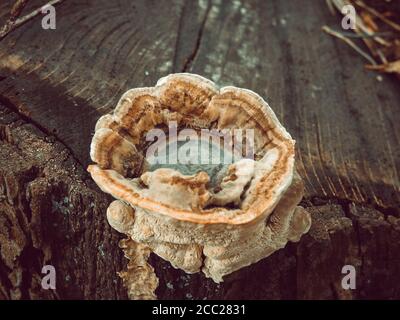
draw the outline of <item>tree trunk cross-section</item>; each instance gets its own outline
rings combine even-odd
[[[89,146],[97,119],[114,108],[122,93],[133,87],[153,86],[159,78],[173,72],[193,72],[211,79],[221,86],[230,85],[248,88],[262,95],[297,142],[297,168],[306,185],[306,196],[302,203],[312,213],[313,227],[297,244],[291,244],[258,263],[227,276],[223,283],[215,284],[201,274],[188,275],[155,256],[150,257],[160,281],[157,293],[159,299],[301,299],[400,298],[400,283],[396,280],[400,270],[400,142],[399,85],[395,78],[383,75],[383,81],[377,81],[375,74],[363,68],[364,61],[348,48],[320,31],[323,24],[337,25],[338,18],[331,15],[324,1],[187,1],[69,0],[57,6],[57,30],[43,30],[39,16],[11,33],[0,42],[0,299],[40,298],[47,299],[127,299],[126,291],[116,273],[124,268],[127,262],[118,246],[121,236],[107,224],[105,212],[111,198],[100,191],[85,170],[89,162]],[[57,273],[57,290],[41,289],[41,267],[47,264],[55,266]],[[347,291],[341,288],[342,267],[347,264],[355,265],[357,272],[357,289]],[[0,5],[0,24],[5,21],[13,1],[2,1]],[[45,1],[30,1],[26,11],[41,5]]]

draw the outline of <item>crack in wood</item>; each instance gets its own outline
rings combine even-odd
[[[196,42],[192,52],[188,58],[187,58],[185,63],[182,69],[182,72],[186,72],[190,71],[192,65],[198,53],[200,47],[204,29],[211,9],[212,7],[212,2],[213,1],[209,0],[207,6],[205,13],[198,32]]]

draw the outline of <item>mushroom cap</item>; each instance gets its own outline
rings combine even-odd
[[[273,211],[280,199],[292,182],[294,167],[294,148],[295,142],[281,124],[268,104],[257,94],[249,90],[230,86],[219,89],[212,81],[195,74],[182,73],[172,74],[160,79],[155,87],[131,89],[122,96],[114,112],[101,117],[97,122],[90,150],[91,158],[96,164],[88,166],[88,170],[94,180],[103,191],[135,207],[139,207],[147,211],[154,212],[167,218],[204,225],[215,224],[242,225],[263,219]],[[178,203],[161,201],[155,196],[158,192],[148,192],[139,177],[143,171],[144,164],[145,134],[152,129],[164,126],[170,121],[176,121],[179,126],[199,129],[254,129],[255,168],[253,177],[239,207],[235,208],[224,206],[196,206],[196,209],[179,206]],[[204,188],[209,179],[191,177],[189,183],[195,183],[204,197]],[[225,203],[221,199],[217,203]],[[204,186],[197,186],[202,182]],[[207,199],[199,203],[205,203]]]

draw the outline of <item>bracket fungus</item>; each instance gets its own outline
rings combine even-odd
[[[151,251],[187,273],[203,272],[216,282],[222,282],[224,276],[260,260],[286,245],[287,241],[299,241],[300,237],[309,230],[311,222],[309,213],[298,205],[303,195],[304,186],[294,167],[294,140],[280,123],[269,105],[258,95],[251,91],[230,86],[219,89],[213,82],[198,75],[184,73],[170,75],[159,80],[155,87],[131,89],[123,95],[113,113],[102,116],[97,122],[90,150],[91,158],[96,164],[90,165],[88,169],[93,179],[102,190],[117,199],[109,207],[107,215],[110,226],[129,237],[121,246],[130,260],[127,271],[120,274],[129,288],[131,298],[154,298],[154,291],[158,283],[151,267],[144,262]],[[219,148],[231,160],[222,162],[215,161],[208,151]],[[211,132],[207,138],[187,139],[206,132]],[[175,161],[159,162],[166,154]],[[156,137],[159,144],[157,148],[151,143]],[[246,150],[234,148],[246,144]],[[136,255],[141,253],[145,256],[139,259]],[[159,146],[164,142],[164,150]],[[177,137],[178,128],[182,129]],[[213,161],[195,161],[200,159]]]

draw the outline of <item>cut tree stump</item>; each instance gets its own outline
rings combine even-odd
[[[337,24],[337,17],[331,16],[325,2],[297,1],[144,1],[69,0],[57,6],[57,30],[42,30],[39,16],[13,32],[0,42],[0,299],[127,299],[126,291],[116,273],[124,268],[127,262],[118,246],[121,236],[107,224],[105,212],[111,198],[99,190],[86,171],[89,160],[89,146],[97,119],[114,108],[121,94],[131,87],[153,86],[160,77],[173,72],[193,72],[214,80],[219,86],[232,85],[248,88],[262,95],[297,142],[297,168],[306,185],[306,196],[302,203],[312,213],[313,227],[297,244],[290,243],[283,249],[256,264],[231,274],[219,285],[199,274],[188,275],[155,256],[150,259],[161,282],[156,294],[161,299],[345,299],[400,298],[400,284],[397,278],[400,271],[400,125],[400,93],[398,80],[387,75],[379,82],[375,73],[364,70],[362,58],[341,43],[320,31],[323,24]],[[41,289],[41,267],[47,264],[55,266],[57,273],[57,290]],[[342,290],[342,266],[352,264],[357,269],[357,289]],[[13,1],[3,1],[0,5],[0,23],[5,20]],[[27,11],[44,3],[30,0]]]

